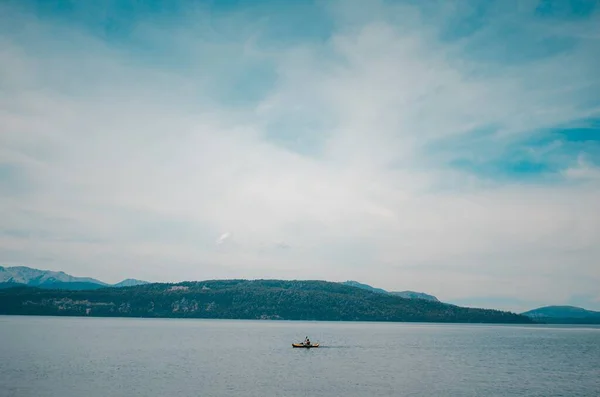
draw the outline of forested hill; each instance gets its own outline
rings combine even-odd
[[[569,306],[547,306],[528,311],[522,314],[535,320],[546,323],[553,324],[600,324],[600,312],[588,310],[579,307]]]
[[[528,323],[533,321],[527,317],[512,313],[493,310],[465,308],[432,301],[407,299],[391,295],[385,295],[338,283],[319,281],[241,280],[214,280],[198,282],[186,282],[175,284],[150,284],[119,288],[104,288],[93,290],[52,290],[29,287],[17,287],[0,290],[0,314],[23,315],[111,316],[118,317],[166,317],[191,318],[310,320],[346,321],[400,321],[423,322],[504,323]]]

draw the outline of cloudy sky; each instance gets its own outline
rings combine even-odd
[[[3,0],[0,5],[0,263],[56,270],[113,282],[128,277],[159,281],[223,278],[292,278],[360,281],[391,290],[409,289],[431,293],[448,302],[520,310],[544,304],[574,304],[600,310],[600,5],[595,0],[403,1],[250,1],[87,1]]]

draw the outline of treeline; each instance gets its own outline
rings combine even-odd
[[[215,280],[211,281],[164,284],[160,283],[121,288],[105,288],[81,291],[67,290],[51,290],[28,287],[17,287],[0,290],[0,314],[19,315],[52,315],[75,316],[206,318],[225,319],[271,319],[294,320],[431,322],[490,323],[529,323],[533,321],[526,316],[496,310],[465,308],[442,303],[380,294],[343,284],[319,281],[247,280]]]

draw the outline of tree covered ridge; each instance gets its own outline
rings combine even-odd
[[[213,280],[172,284],[158,283],[119,288],[104,288],[93,290],[49,290],[27,287],[19,287],[0,290],[0,314],[91,316],[161,317],[194,318],[314,320],[335,321],[389,321],[434,322],[495,323],[527,323],[533,321],[526,317],[513,313],[487,309],[464,308],[439,302],[409,299],[391,295],[380,294],[354,287],[332,282],[306,280]]]

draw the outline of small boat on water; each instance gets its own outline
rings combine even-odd
[[[318,343],[314,344],[294,343],[292,344],[293,348],[318,348],[319,346],[319,344]]]

